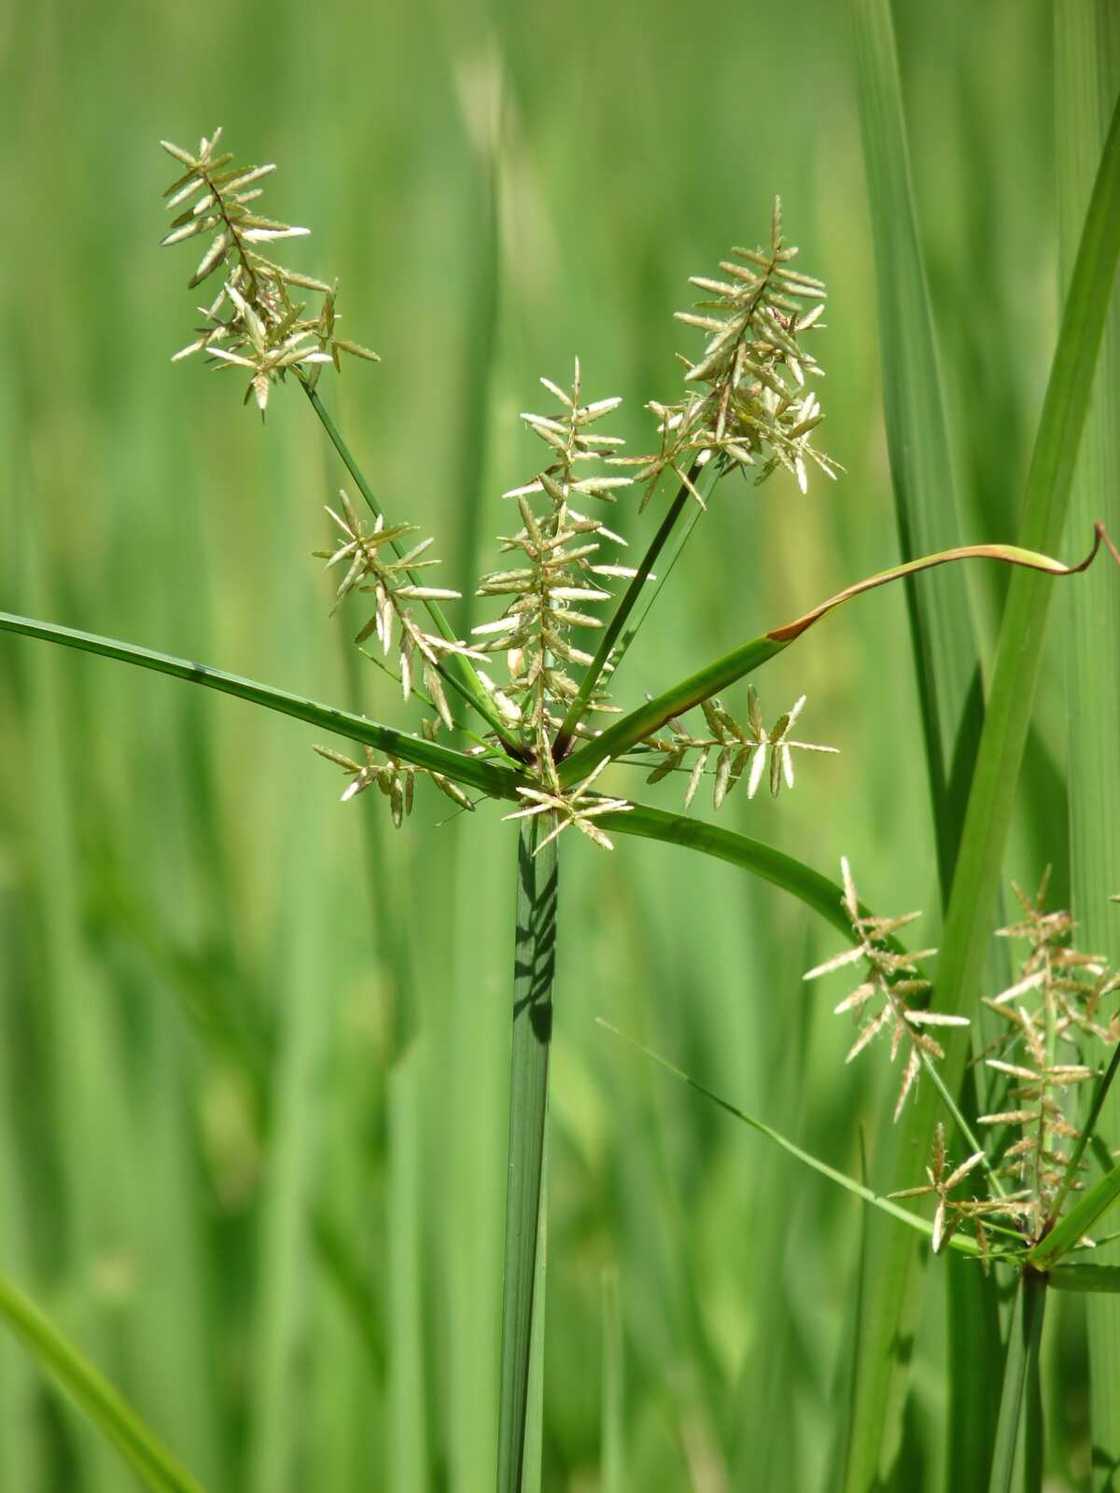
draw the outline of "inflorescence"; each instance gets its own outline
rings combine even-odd
[[[988,1109],[977,1120],[993,1140],[989,1149],[978,1147],[959,1165],[950,1164],[943,1126],[936,1129],[926,1183],[890,1194],[897,1199],[936,1195],[933,1246],[936,1253],[958,1229],[968,1226],[987,1261],[990,1230],[1010,1231],[1019,1245],[1036,1243],[1056,1222],[1068,1197],[1081,1190],[1080,1172],[1087,1138],[1078,1124],[1077,1092],[1103,1076],[1099,1050],[1113,1050],[1120,1039],[1120,1020],[1115,1001],[1120,979],[1102,956],[1082,953],[1072,943],[1074,924],[1069,912],[1045,910],[1046,876],[1034,897],[1013,886],[1024,913],[1021,921],[996,931],[999,937],[1025,941],[1029,947],[1016,981],[985,1003],[1005,1028],[981,1054],[989,1078]],[[854,947],[808,971],[806,981],[863,960],[867,978],[835,1007],[836,1013],[860,1012],[862,1025],[846,1057],[849,1062],[881,1033],[889,1032],[892,1062],[903,1044],[910,1048],[895,1108],[896,1120],[924,1065],[936,1077],[931,1064],[945,1053],[925,1029],[931,1025],[968,1026],[967,1018],[931,1011],[924,1006],[931,984],[918,973],[918,963],[937,951],[902,952],[892,936],[919,914],[877,919],[862,914],[847,860],[843,860],[843,906],[856,940]],[[988,1195],[953,1195],[974,1172],[988,1181]],[[974,1137],[939,1079],[938,1086],[964,1136],[975,1146]]]
[[[797,252],[782,237],[780,206],[775,202],[768,248],[734,249],[720,267],[726,279],[693,278],[705,299],[678,319],[707,334],[700,357],[684,360],[685,392],[676,404],[649,403],[658,424],[659,450],[641,458],[622,455],[622,440],[599,427],[622,403],[616,397],[585,402],[578,358],[569,388],[541,379],[558,408],[521,418],[548,449],[548,460],[531,480],[505,494],[516,504],[521,526],[498,543],[513,562],[482,577],[476,594],[503,602],[501,615],[476,626],[470,641],[456,637],[439,604],[461,598],[457,590],[425,584],[431,539],[415,540],[415,525],[389,521],[360,481],[373,521],[362,521],[345,492],[328,512],[337,533],[319,556],[341,575],[333,601],[337,609],[353,594],[369,595],[373,607],[354,640],[380,644],[373,660],[398,680],[403,694],[433,711],[420,729],[431,739],[438,725],[457,730],[447,685],[481,709],[491,732],[472,750],[501,753],[517,762],[523,806],[513,817],[549,812],[557,821],[546,841],[572,825],[600,845],[611,845],[595,820],[630,807],[626,799],[605,796],[596,786],[609,758],[573,787],[560,786],[557,741],[596,735],[595,717],[614,709],[607,689],[625,643],[606,646],[600,661],[583,645],[604,627],[602,612],[616,582],[634,583],[640,572],[617,560],[626,543],[596,512],[636,483],[643,488],[643,506],[666,472],[704,505],[696,478],[709,463],[717,476],[736,467],[760,481],[782,466],[805,488],[809,462],[833,478],[840,468],[811,442],[823,415],[806,382],[823,372],[801,340],[821,325],[825,285],[791,267]],[[376,353],[338,334],[337,287],[269,259],[261,247],[309,232],[256,211],[262,181],[275,167],[237,165],[217,130],[194,151],[161,142],[183,169],[164,194],[174,217],[163,244],[207,241],[189,287],[222,276],[215,299],[198,309],[203,323],[175,360],[201,351],[216,368],[241,368],[263,417],[273,387],[293,373],[324,418],[314,391],[323,364],[342,367],[342,354],[376,361]],[[714,777],[713,802],[717,810],[742,778],[752,799],[767,769],[772,794],[794,783],[792,751],[833,751],[792,737],[804,696],[768,730],[753,688],[742,724],[715,698],[699,702],[707,730],[675,718],[634,749],[637,764],[658,757],[649,781],[687,770],[686,808],[706,773]],[[350,777],[344,799],[378,785],[398,825],[411,807],[415,777],[422,772],[464,807],[471,803],[447,778],[367,751],[364,764],[322,748]],[[494,681],[487,666],[494,655],[504,656],[507,679]]]

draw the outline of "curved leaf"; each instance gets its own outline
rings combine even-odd
[[[988,559],[1057,576],[1069,576],[1085,570],[1092,562],[1105,536],[1100,525],[1096,526],[1091,553],[1077,565],[1067,566],[1043,553],[1012,545],[986,544],[959,547],[893,566],[842,589],[809,611],[726,654],[639,707],[593,738],[559,765],[560,782],[568,786],[586,777],[603,758],[617,757],[664,725],[669,719],[688,710],[757,669],[835,609],[862,594],[929,569],[970,559]]]

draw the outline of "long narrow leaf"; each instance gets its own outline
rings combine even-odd
[[[1019,570],[1012,576],[938,968],[937,1004],[942,1011],[966,1014],[976,1006],[1007,834],[1039,670],[1050,592],[1040,578]],[[1047,549],[1060,543],[1088,397],[1120,250],[1120,113],[1114,119],[1095,186],[1063,319],[1027,484],[1021,540],[1026,547]],[[851,1493],[862,1493],[878,1477],[884,1427],[883,1408],[907,1371],[895,1351],[915,1253],[890,1230],[874,1227],[871,1266],[879,1287],[868,1309],[874,1319],[864,1332],[856,1388],[856,1432],[843,1484]],[[928,1141],[934,1114],[932,1098],[926,1090],[885,1143],[876,1164],[878,1175],[913,1168]],[[964,1045],[950,1041],[944,1075],[952,1090],[963,1071]]]
[[[1120,962],[1120,919],[1106,897],[1120,888],[1120,785],[1116,749],[1120,733],[1120,590],[1102,573],[1087,579],[1065,606],[1068,701],[1068,772],[1071,902],[1082,945]],[[1063,285],[1070,272],[1104,134],[1120,84],[1120,63],[1115,6],[1108,0],[1060,0],[1054,9],[1056,186],[1058,206],[1060,263]],[[1114,302],[1106,320],[1099,367],[1074,480],[1070,509],[1071,529],[1088,513],[1111,524],[1120,524],[1120,432],[1115,415],[1120,394],[1120,307]],[[1102,1300],[1088,1314],[1091,1436],[1102,1465],[1120,1462],[1120,1304]],[[1120,1132],[1120,1096],[1111,1096],[1100,1118],[1107,1145],[1116,1145]],[[1095,1123],[1091,1114],[1083,1134]]]
[[[889,0],[852,0],[858,92],[875,261],[886,432],[900,545],[904,559],[960,545],[961,531],[952,475],[951,453],[913,191],[899,71]],[[947,895],[963,809],[953,812],[950,785],[958,740],[975,743],[982,709],[977,688],[978,655],[966,576],[954,570],[920,588],[908,582],[906,592],[943,890]],[[966,781],[972,764],[963,767]]]
[[[756,670],[834,610],[864,593],[934,568],[970,559],[989,559],[1058,577],[1077,574],[1090,566],[1100,546],[1102,533],[1098,528],[1088,557],[1069,567],[1043,553],[1011,545],[989,544],[961,547],[926,556],[885,569],[848,586],[800,616],[744,644],[676,684],[621,719],[580,748],[560,765],[560,782],[570,784],[579,781],[606,757],[617,757],[661,727],[667,720],[693,707]]]
[[[21,1340],[45,1372],[50,1375],[102,1435],[113,1444],[147,1487],[162,1493],[202,1493],[201,1485],[181,1466],[130,1406],[70,1342],[55,1328],[39,1309],[9,1282],[0,1277],[0,1318]]]
[[[907,130],[890,0],[852,0],[857,86],[875,265],[884,415],[899,541],[903,559],[961,544],[961,527],[928,287],[911,176]],[[905,588],[923,733],[942,904],[948,899],[983,715],[979,654],[967,574],[953,568],[920,585],[907,581]],[[949,1481],[957,1493],[984,1493],[998,1401],[995,1393],[1002,1356],[995,1293],[990,1279],[954,1260],[947,1275],[949,1415],[955,1433],[948,1439]]]
[[[404,733],[343,710],[302,697],[276,687],[146,648],[63,626],[0,612],[0,629],[120,661],[213,689],[310,723],[345,738],[372,746],[403,760],[437,771],[460,783],[499,797],[515,798],[518,777],[507,769]]]

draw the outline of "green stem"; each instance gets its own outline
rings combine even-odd
[[[561,725],[553,747],[554,760],[558,762],[567,754],[571,741],[622,631],[652,574],[652,569],[669,538],[691,496],[691,491],[702,467],[698,460],[692,466],[649,545],[636,574],[631,580],[602,637],[601,642]]]
[[[144,1484],[158,1493],[203,1493],[202,1487],[172,1456],[130,1406],[73,1345],[66,1340],[25,1296],[0,1276],[0,1317],[36,1358],[41,1368],[55,1380],[99,1432],[116,1447]]]
[[[520,748],[507,736],[504,724],[470,660],[453,654],[446,665],[442,661],[438,670],[446,680],[490,725],[507,751],[519,758],[523,755]],[[333,446],[349,472],[371,512],[378,517],[383,517],[383,510],[335,423],[305,375],[299,375],[300,384]],[[435,600],[428,598],[422,602],[438,632],[446,641],[457,641],[455,634],[443,610]],[[390,545],[399,560],[405,551],[396,541],[392,541]],[[413,584],[423,584],[419,577],[409,572]]]
[[[1029,1269],[1021,1277],[1014,1304],[989,1485],[990,1493],[1012,1493],[1023,1403],[1030,1385],[1037,1382],[1039,1350],[1044,1316],[1046,1285],[1045,1277]],[[1041,1428],[1036,1428],[1027,1436],[1037,1450],[1040,1446]],[[1037,1457],[1028,1457],[1028,1461],[1037,1466]],[[1029,1491],[1029,1478],[1023,1481]]]
[[[498,1464],[498,1493],[520,1493],[525,1477],[525,1438],[537,1268],[538,1232],[542,1201],[542,1180],[555,955],[558,867],[555,840],[537,852],[541,842],[553,826],[550,814],[523,820],[518,842],[518,880],[511,1071]]]

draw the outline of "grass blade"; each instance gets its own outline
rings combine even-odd
[[[440,772],[456,781],[501,797],[516,798],[517,777],[503,768],[370,721],[364,717],[255,681],[147,648],[62,626],[0,612],[0,629],[84,651],[202,685],[310,723],[349,739],[378,748],[402,759]]]
[[[272,1096],[273,1118],[267,1185],[263,1199],[257,1274],[254,1427],[251,1488],[266,1493],[296,1486],[302,1393],[298,1365],[305,1340],[308,1302],[302,1283],[308,1277],[312,1246],[312,1223],[320,1162],[321,1084],[329,1053],[330,1028],[335,1008],[329,984],[324,979],[326,940],[322,905],[304,898],[300,918],[277,937],[276,987],[283,1014]],[[294,901],[305,874],[313,887],[322,875],[322,820],[305,798],[301,813],[290,818],[285,863]]]
[[[509,1162],[506,1219],[498,1465],[498,1493],[519,1493],[530,1475],[525,1465],[526,1429],[536,1287],[538,1230],[540,1218],[555,954],[558,872],[555,839],[540,847],[551,827],[549,814],[523,821],[518,840],[518,881],[509,1128]]]
[[[1105,898],[1120,888],[1120,782],[1117,778],[1115,744],[1120,737],[1120,591],[1099,575],[1091,577],[1065,605],[1068,694],[1068,767],[1071,862],[1071,905],[1085,944],[1116,962],[1120,959],[1120,923]],[[1100,149],[1120,83],[1120,41],[1113,7],[1096,0],[1060,0],[1054,14],[1056,152],[1060,258],[1064,283],[1072,263]],[[1120,394],[1120,307],[1113,306],[1107,319],[1098,374],[1074,480],[1070,516],[1073,525],[1087,512],[1108,523],[1120,524],[1120,439],[1114,414]],[[1090,1351],[1090,1420],[1093,1446],[1110,1469],[1120,1463],[1120,1404],[1115,1390],[1120,1374],[1120,1304],[1099,1300],[1087,1317]],[[1110,1097],[1101,1116],[1108,1143],[1115,1145],[1120,1125],[1120,1096]]]
[[[925,264],[919,233],[896,43],[889,0],[852,0],[856,74],[875,261],[884,413],[899,542],[903,558],[961,543],[961,526]],[[954,568],[920,586],[906,581],[906,598],[921,715],[942,904],[948,901],[983,717],[983,704],[976,630],[967,577]],[[948,1440],[949,1480],[958,1493],[982,1493],[998,1405],[993,1390],[1002,1356],[994,1293],[987,1278],[954,1260],[947,1276],[950,1417],[955,1432]]]
[[[201,1486],[175,1459],[125,1401],[75,1347],[60,1334],[34,1304],[0,1276],[0,1316],[34,1356],[41,1368],[55,1380],[96,1428],[118,1450],[147,1487],[163,1493],[202,1493]]]
[[[1050,593],[1039,577],[1016,570],[1009,587],[986,716],[948,912],[937,986],[940,1010],[967,1014],[976,1004],[1003,855],[1040,665]],[[1021,538],[1024,546],[1044,548],[1060,544],[1090,388],[1120,252],[1120,111],[1114,117],[1094,189],[1059,336],[1027,484]],[[873,1228],[874,1271],[880,1287],[871,1307],[875,1320],[864,1334],[856,1391],[856,1418],[845,1485],[853,1493],[866,1489],[878,1475],[884,1428],[883,1409],[906,1370],[894,1352],[899,1314],[908,1289],[915,1254],[889,1230]],[[885,1145],[876,1165],[893,1171],[900,1158],[909,1169],[928,1140],[934,1110],[927,1090]],[[960,1080],[964,1054],[960,1043],[950,1043],[944,1076],[951,1089]]]
[[[896,47],[889,0],[853,0],[852,10],[863,145],[874,244],[886,431],[902,559],[960,545],[961,533],[925,267],[919,237]],[[978,653],[966,576],[947,572],[920,589],[908,581],[906,595],[921,710],[943,896],[947,896],[963,815],[963,794],[955,813],[950,813],[950,784],[958,740],[975,745],[983,707],[974,685],[978,669]],[[966,760],[962,768],[967,783],[972,764]]]

